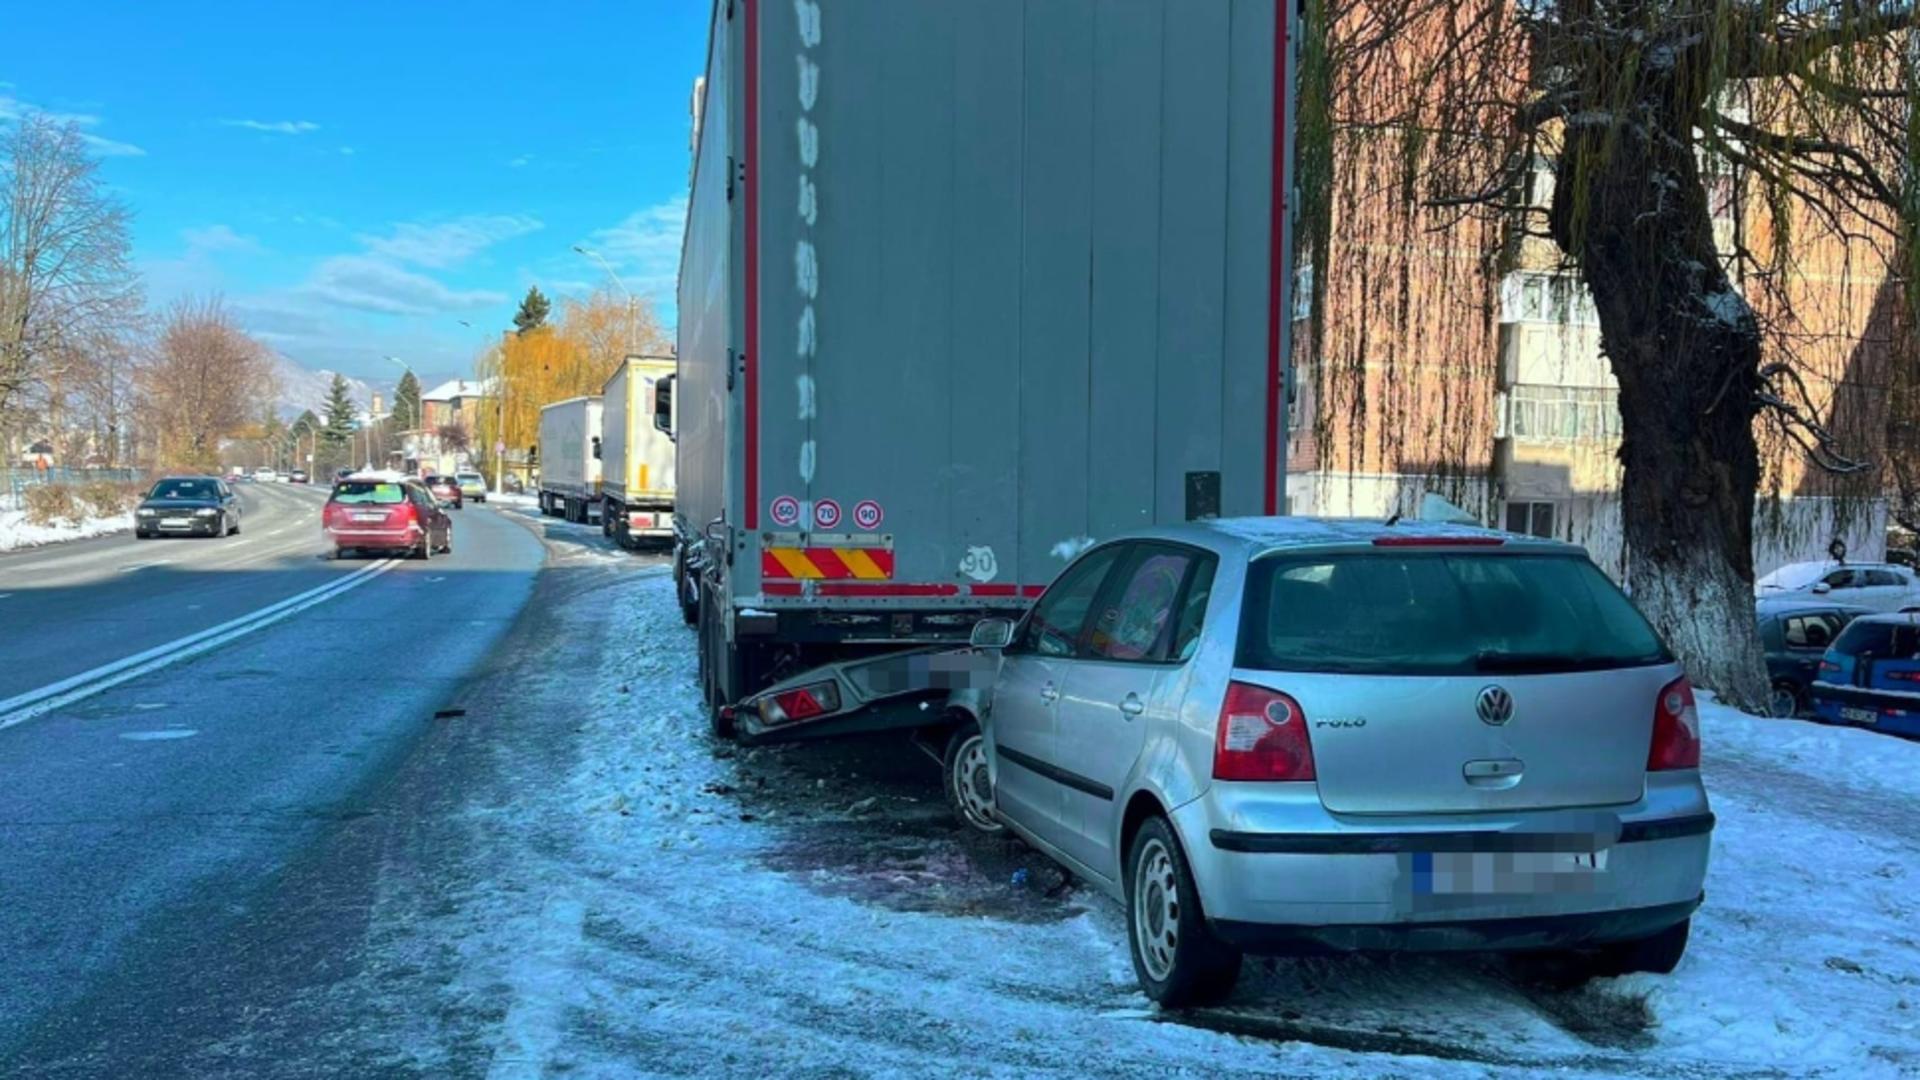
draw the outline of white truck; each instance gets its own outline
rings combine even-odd
[[[678,361],[671,357],[628,356],[605,383],[602,393],[600,518],[603,532],[628,549],[645,542],[668,543],[674,539],[675,450],[671,433],[671,390]]]
[[[538,454],[539,466],[538,495],[541,513],[578,523],[588,523],[597,509],[602,485],[602,438],[603,400],[600,396],[584,396],[556,402],[542,408],[539,430]]]

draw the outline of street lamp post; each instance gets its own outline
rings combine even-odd
[[[609,277],[627,298],[628,324],[628,351],[632,352],[637,346],[637,297],[627,288],[609,263],[597,251],[573,244],[573,251],[587,257],[599,264]]]

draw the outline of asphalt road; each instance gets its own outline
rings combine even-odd
[[[318,529],[320,491],[263,485],[247,488],[245,530],[231,539],[145,541],[119,536],[0,558],[0,701],[239,619],[242,632],[212,649],[37,715],[0,724],[0,1075],[47,1064],[51,1047],[85,1048],[115,1030],[124,1038],[159,1038],[171,1021],[150,999],[114,996],[162,966],[241,946],[246,910],[281,887],[278,876],[331,827],[360,813],[358,799],[401,766],[522,613],[549,551],[536,530],[489,507],[455,512],[454,555],[427,562],[332,561]],[[358,572],[359,584],[266,626],[248,630],[244,617]]]

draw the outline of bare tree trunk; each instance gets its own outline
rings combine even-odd
[[[1752,518],[1761,470],[1753,428],[1760,386],[1761,334],[1753,313],[1724,271],[1689,132],[1700,113],[1702,91],[1650,79],[1624,114],[1584,128],[1572,120],[1560,160],[1550,227],[1563,251],[1577,252],[1600,316],[1602,346],[1621,388],[1623,526],[1628,549],[1627,578],[1634,599],[1661,632],[1693,678],[1731,703],[1756,710],[1765,702],[1765,669],[1753,618]]]

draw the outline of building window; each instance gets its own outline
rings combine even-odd
[[[1544,538],[1553,538],[1555,534],[1555,504],[1543,501],[1508,501],[1505,507],[1505,527],[1508,532]]]
[[[1531,385],[1518,385],[1509,390],[1509,431],[1514,439],[1529,442],[1617,442],[1621,434],[1617,391],[1613,389]]]
[[[1598,326],[1597,311],[1585,286],[1574,275],[1529,271],[1515,271],[1502,284],[1502,321],[1507,323],[1528,322],[1583,326]]]

